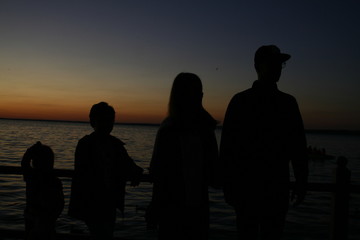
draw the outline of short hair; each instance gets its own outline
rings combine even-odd
[[[54,153],[50,147],[46,145],[44,145],[40,142],[37,142],[34,146],[33,150],[32,163],[34,168],[43,169],[48,170],[53,168],[54,162]]]
[[[115,112],[114,108],[107,103],[105,102],[100,102],[98,103],[93,105],[90,111],[89,116],[90,120],[94,119],[111,118],[115,118]]]

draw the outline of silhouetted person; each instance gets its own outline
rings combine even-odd
[[[64,201],[63,188],[60,179],[55,176],[53,172],[54,158],[54,154],[51,148],[38,142],[28,149],[23,156],[21,163],[24,179],[26,183],[26,207],[24,212],[25,222],[25,239],[32,240],[47,240],[55,239],[55,224],[63,209],[64,205]]]
[[[69,215],[84,221],[87,225],[91,235],[98,240],[112,239],[116,218],[116,208],[123,212],[124,208],[125,185],[128,179],[133,180],[132,185],[137,185],[143,170],[135,164],[133,160],[128,154],[122,141],[110,134],[113,128],[115,117],[115,110],[105,102],[101,102],[93,105],[90,111],[90,123],[94,130],[91,134],[80,139],[76,148],[75,157],[75,170],[72,182],[70,203],[69,208]]]
[[[291,56],[282,52],[275,45],[259,47],[255,55],[255,66],[258,76],[258,80],[254,82],[252,88],[246,90],[235,95],[229,104],[224,121],[220,149],[220,159],[224,166],[224,194],[226,202],[233,206],[236,212],[239,239],[257,239],[258,235],[263,239],[281,239],[289,203],[289,160],[291,162],[296,180],[296,185],[291,197],[296,206],[303,201],[306,191],[308,172],[307,147],[303,124],[299,109],[295,98],[278,90],[277,83],[281,74],[283,65]]]
[[[159,128],[156,139],[150,167],[150,173],[154,179],[152,204],[159,226],[159,240],[180,239],[185,240],[192,239],[201,240],[208,238],[209,218],[209,207],[208,186],[213,184],[214,174],[213,167],[218,155],[218,151],[214,131],[217,123],[209,113],[202,106],[203,93],[201,80],[197,75],[190,73],[179,73],[173,83],[170,98],[168,115]]]

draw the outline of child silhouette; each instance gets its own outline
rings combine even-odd
[[[26,207],[24,212],[26,239],[55,239],[55,223],[64,208],[64,201],[63,188],[60,179],[55,176],[53,172],[54,158],[54,153],[50,147],[42,144],[41,142],[38,142],[28,149],[25,153],[22,159],[21,164],[23,171],[24,180],[26,183]]]
[[[71,190],[71,196],[69,208],[69,215],[73,217],[84,221],[88,227],[90,233],[94,239],[112,239],[116,218],[116,209],[123,211],[126,181],[131,180],[133,185],[138,185],[138,180],[144,170],[137,166],[133,160],[128,154],[122,141],[110,134],[113,128],[115,117],[115,110],[105,102],[101,102],[92,106],[90,113],[90,123],[94,130],[90,135],[87,135],[80,139],[76,148],[75,157],[75,167]]]

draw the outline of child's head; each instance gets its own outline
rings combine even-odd
[[[109,105],[105,102],[99,102],[101,103],[94,104],[91,109],[89,114],[91,127],[92,126],[94,128],[95,132],[97,132],[105,134],[110,134],[113,128],[114,123],[115,119],[115,112],[113,107]]]
[[[49,146],[43,145],[41,142],[37,142],[36,144],[32,146],[31,152],[32,156],[32,162],[33,168],[44,170],[49,170],[53,169],[54,163],[54,154],[52,150]]]

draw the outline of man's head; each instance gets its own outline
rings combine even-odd
[[[265,45],[267,46],[262,46],[256,51],[254,61],[256,72],[257,70],[259,80],[264,80],[273,82],[277,82],[280,78],[283,65],[286,61],[290,59],[291,56],[289,54],[281,53],[279,48],[274,45]]]
[[[115,119],[115,112],[113,107],[109,105],[105,102],[100,102],[100,103],[93,105],[90,111],[89,118],[90,116],[90,123],[93,128],[97,132],[105,134],[110,134],[113,128],[114,123]]]

